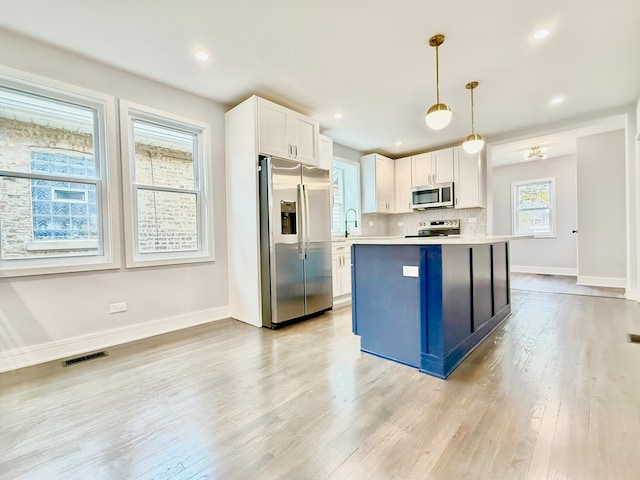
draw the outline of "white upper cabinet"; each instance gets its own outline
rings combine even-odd
[[[388,158],[378,154],[370,154],[365,156],[361,157],[361,177],[362,199],[362,213],[394,213],[395,193],[395,182],[394,161]]]
[[[441,150],[421,154],[412,157],[412,186],[419,186],[450,182],[454,181],[454,152],[453,147]]]
[[[258,102],[258,117],[259,133],[258,140],[260,153],[296,160],[302,163],[313,165],[319,165],[319,125],[318,121],[259,97]]]
[[[406,157],[398,159],[394,160],[395,173],[395,213],[403,213],[414,212],[411,208],[412,169],[412,157]]]
[[[321,134],[319,137],[319,166],[324,169],[332,171],[333,163],[333,140],[329,137]]]
[[[464,208],[486,208],[485,170],[484,159],[482,153],[472,154],[468,154],[460,147],[454,147],[455,157],[454,168],[455,172],[454,185],[455,208],[459,209]]]

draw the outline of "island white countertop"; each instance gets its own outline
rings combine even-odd
[[[373,237],[350,237],[346,239],[347,242],[355,244],[397,245],[463,245],[486,244],[516,240],[532,237],[494,235],[476,235],[474,236],[448,236],[426,237],[414,237],[408,238],[397,236]]]

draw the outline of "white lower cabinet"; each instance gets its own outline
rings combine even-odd
[[[350,245],[346,242],[334,242],[332,246],[332,266],[333,288],[333,294],[334,298],[346,295],[351,294],[351,258]]]

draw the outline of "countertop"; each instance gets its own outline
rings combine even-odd
[[[350,237],[344,241],[357,244],[399,245],[446,245],[485,244],[509,241],[530,237],[495,235],[474,235],[476,236],[418,237],[407,238],[398,236],[374,237]]]

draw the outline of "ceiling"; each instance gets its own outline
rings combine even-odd
[[[338,143],[365,152],[376,151],[394,157],[456,143],[471,133],[469,81],[479,81],[475,94],[475,130],[489,140],[515,132],[544,130],[546,126],[634,104],[640,95],[640,3],[636,0],[614,0],[586,3],[582,0],[516,2],[512,0],[436,2],[421,0],[350,0],[301,1],[297,0],[183,0],[179,2],[143,0],[112,0],[103,3],[83,0],[0,0],[1,26],[125,70],[208,97],[230,107],[255,93],[320,120],[321,131]],[[435,49],[428,46],[428,38],[439,32],[447,37],[440,49],[440,95],[455,113],[452,123],[445,130],[433,131],[426,127],[423,114],[435,101]],[[548,27],[552,33],[543,41],[534,41],[531,34],[541,27]],[[192,56],[200,48],[210,53],[210,60],[198,63]],[[555,107],[549,101],[560,94],[566,100]]]

